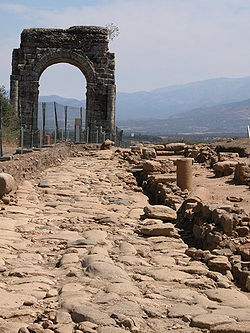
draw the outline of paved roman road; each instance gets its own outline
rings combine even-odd
[[[250,301],[246,294],[241,292],[224,276],[219,273],[212,272],[201,262],[192,260],[185,253],[187,246],[174,232],[172,237],[143,237],[134,232],[137,226],[146,222],[140,220],[144,207],[148,204],[147,197],[137,190],[131,173],[127,171],[128,165],[110,151],[90,151],[64,162],[58,167],[50,168],[43,173],[40,181],[23,181],[17,192],[17,204],[5,205],[0,214],[0,332],[48,332],[66,333],[97,332],[101,333],[144,332],[215,332],[250,332]]]

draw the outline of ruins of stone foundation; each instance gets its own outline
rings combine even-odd
[[[250,189],[250,154],[248,141],[203,145],[188,145],[181,143],[137,145],[128,149],[116,148],[110,141],[101,145],[86,145],[60,144],[56,147],[22,155],[14,155],[14,160],[0,163],[1,216],[0,221],[0,332],[39,333],[68,333],[177,332],[250,333],[250,231]]]

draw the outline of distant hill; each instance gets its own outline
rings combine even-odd
[[[190,133],[194,134],[205,133],[230,133],[241,134],[246,133],[247,125],[250,124],[250,99],[243,101],[218,105],[211,107],[207,107],[199,108],[175,115],[173,115],[163,119],[146,119],[122,121],[118,122],[119,126],[127,130],[161,135],[179,133]]]
[[[147,92],[123,93],[117,93],[117,120],[148,118],[165,118],[171,115],[180,113],[197,108],[206,107],[245,100],[250,98],[250,77],[244,77],[246,78],[232,79],[224,78],[214,79],[175,86],[171,86]]]
[[[39,96],[39,102],[56,102],[60,104],[75,107],[79,107],[83,106],[85,109],[85,101],[72,98],[65,98],[60,96],[54,95],[51,95],[47,96]]]

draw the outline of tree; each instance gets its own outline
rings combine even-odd
[[[119,28],[115,25],[112,23],[108,24],[104,27],[108,30],[108,39],[111,41],[120,34]]]
[[[11,143],[16,143],[18,137],[19,131],[19,122],[18,115],[14,111],[10,103],[8,98],[8,94],[4,86],[0,86],[0,105],[2,116],[2,135],[3,141]]]

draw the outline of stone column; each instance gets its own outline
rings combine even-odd
[[[86,100],[86,114],[85,129],[89,136],[87,141],[90,143],[94,142],[94,129],[95,109],[95,95],[96,97],[95,90],[95,84],[88,83],[87,85]]]
[[[116,86],[114,85],[108,85],[107,90],[107,121],[109,129],[109,135],[110,133],[113,141],[115,138],[115,108],[116,90]]]
[[[192,158],[181,158],[183,159],[179,159],[176,161],[177,165],[177,186],[178,186],[183,190],[187,189],[187,190],[191,191],[192,187]]]
[[[34,134],[35,134],[38,126],[37,122],[38,118],[38,93],[39,81],[20,81],[19,90],[19,101],[22,117],[22,123],[25,124],[24,129],[24,147],[29,148],[31,144],[31,134],[30,129],[33,127]],[[34,146],[36,143],[36,134],[34,137]],[[34,111],[33,116],[31,115]],[[32,123],[33,120],[33,124]]]

